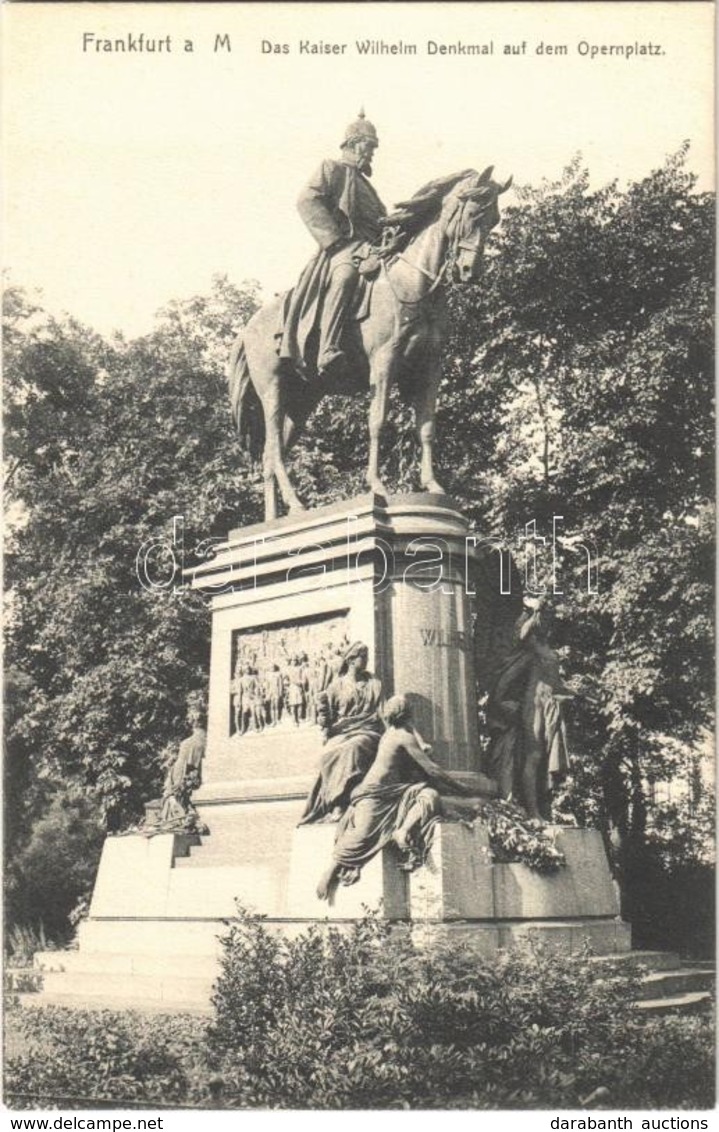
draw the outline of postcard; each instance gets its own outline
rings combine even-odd
[[[714,5],[708,2],[234,3],[12,3],[4,6],[5,324],[5,1104],[12,1110],[127,1111],[112,1128],[173,1127],[202,1109],[214,1123],[263,1110],[411,1110],[478,1111],[498,1129],[518,1114],[540,1128],[668,1128],[666,1112],[686,1110],[673,1128],[707,1128],[714,1083],[713,569]]]

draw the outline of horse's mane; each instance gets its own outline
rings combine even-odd
[[[476,172],[472,169],[466,169],[460,172],[434,180],[424,185],[410,199],[398,203],[383,221],[383,226],[395,228],[396,232],[396,239],[410,239],[434,220],[447,193],[465,178]]]

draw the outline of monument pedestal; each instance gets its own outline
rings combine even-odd
[[[599,953],[629,949],[628,925],[621,924],[601,838],[594,830],[560,830],[557,835],[568,867],[545,878],[520,865],[492,864],[484,828],[439,823],[426,864],[411,875],[401,870],[393,847],[387,847],[363,869],[358,884],[339,888],[331,905],[317,900],[316,884],[330,862],[334,825],[297,826],[322,753],[322,737],[313,716],[312,697],[336,674],[339,657],[350,642],[361,641],[369,648],[369,668],[382,682],[384,695],[407,694],[417,727],[432,744],[434,760],[480,793],[489,785],[481,770],[477,729],[471,600],[475,551],[466,520],[447,498],[423,494],[381,499],[372,495],[231,533],[210,562],[190,572],[191,585],[207,594],[213,607],[207,750],[195,803],[211,833],[198,839],[174,835],[109,837],[104,848],[88,920],[81,926],[79,951],[40,955],[47,999],[116,1000],[207,1008],[219,958],[218,938],[237,904],[264,915],[275,930],[294,933],[311,923],[347,923],[374,907],[390,920],[411,924],[418,944],[441,933],[469,940],[482,952],[494,951],[534,929],[551,946],[574,952],[587,937]],[[265,699],[258,715],[254,676],[259,670],[266,690],[274,679],[283,690],[281,714]]]

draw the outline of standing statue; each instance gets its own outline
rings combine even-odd
[[[487,714],[492,737],[489,753],[488,773],[497,780],[501,797],[519,802],[531,817],[551,820],[551,792],[568,772],[569,760],[564,717],[564,703],[576,695],[561,679],[558,656],[547,640],[550,615],[547,605],[540,599],[522,613],[516,623],[510,650],[495,672],[489,691]]]
[[[430,492],[444,494],[434,472],[435,411],[447,325],[444,279],[467,283],[477,279],[487,236],[499,219],[498,197],[512,182],[493,182],[491,165],[480,175],[471,168],[430,182],[388,215],[369,181],[371,159],[378,142],[375,128],[362,116],[346,130],[340,161],[325,161],[300,197],[300,213],[321,246],[293,292],[258,310],[232,348],[228,373],[230,397],[237,429],[255,457],[262,456],[267,520],[278,516],[277,488],[290,511],[304,509],[288,474],[284,458],[299,431],[322,398],[332,392],[359,393],[371,388],[367,482],[371,492],[387,496],[379,471],[381,433],[387,418],[390,390],[396,381],[402,398],[413,407],[421,449],[420,485]],[[359,284],[375,271],[376,278]]]
[[[408,702],[404,696],[398,695],[387,700],[382,713],[387,729],[380,742],[375,760],[360,783],[352,792],[349,806],[338,827],[331,865],[318,883],[317,894],[320,899],[330,899],[337,883],[352,884],[359,879],[361,869],[391,841],[403,852],[410,852],[412,864],[420,864],[430,823],[441,814],[441,795],[470,793],[441,769],[429,756],[432,747],[423,740],[414,726]]]
[[[347,805],[352,789],[363,779],[374,759],[383,729],[379,714],[382,692],[382,684],[367,671],[368,649],[362,642],[355,642],[345,653],[338,677],[316,699],[316,717],[325,739],[326,748],[321,760],[318,777],[309,794],[300,823],[305,824],[324,820],[338,821]]]

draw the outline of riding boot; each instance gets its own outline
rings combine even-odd
[[[337,265],[332,272],[324,299],[320,323],[320,344],[317,369],[320,374],[342,368],[345,358],[341,345],[346,318],[357,285],[358,273],[351,263],[343,263]]]

